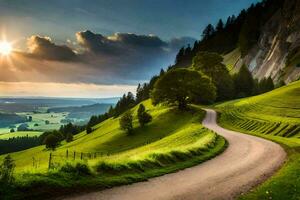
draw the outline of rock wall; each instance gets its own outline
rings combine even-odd
[[[258,79],[271,76],[275,81],[282,80],[289,82],[299,79],[300,75],[300,0],[286,0],[284,6],[273,15],[270,20],[266,23],[262,29],[258,43],[251,49],[247,56],[239,60],[236,64],[235,68],[239,68],[244,62]],[[297,55],[291,64],[287,64],[287,59],[289,54]]]

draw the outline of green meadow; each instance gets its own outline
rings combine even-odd
[[[219,117],[218,121],[220,125],[226,128],[254,135],[268,139],[281,144],[285,149],[288,154],[288,158],[284,166],[272,177],[267,181],[259,186],[248,194],[242,196],[239,198],[248,200],[261,199],[299,199],[298,193],[299,195],[300,181],[299,177],[300,167],[300,81],[298,81],[272,91],[268,93],[257,96],[231,101],[216,105],[215,107],[219,112]]]
[[[134,130],[132,135],[128,135],[119,128],[119,118],[111,118],[95,126],[93,132],[89,134],[85,132],[78,134],[74,137],[74,141],[68,143],[64,142],[54,151],[45,150],[45,146],[41,146],[10,154],[15,161],[16,165],[16,186],[28,190],[34,190],[34,185],[39,184],[43,185],[43,189],[34,195],[45,195],[55,187],[57,194],[66,190],[73,190],[78,187],[93,188],[105,188],[109,186],[129,183],[144,180],[150,177],[157,176],[195,165],[213,157],[223,151],[226,146],[226,141],[220,136],[202,126],[201,122],[205,114],[203,110],[197,106],[193,106],[187,111],[179,111],[176,107],[160,105],[154,107],[149,99],[143,103],[148,111],[152,115],[153,120],[143,128],[139,126],[136,116],[138,105],[132,109],[134,116]],[[90,172],[88,176],[74,176],[74,174],[66,173],[61,169],[72,166],[74,167],[78,162],[88,166]],[[87,153],[98,153],[96,157],[80,159],[80,152]],[[54,169],[48,171],[50,151],[53,154],[52,161],[55,165]],[[76,159],[72,157],[74,150],[77,154]],[[27,197],[21,190],[19,195]],[[70,155],[66,158],[67,150]],[[4,159],[2,155],[0,159]]]

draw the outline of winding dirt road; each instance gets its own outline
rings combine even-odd
[[[203,122],[204,126],[212,130],[225,137],[229,143],[229,147],[222,154],[211,160],[205,162],[197,166],[186,169],[175,173],[169,174],[159,177],[153,178],[146,182],[142,182],[100,191],[67,198],[65,199],[86,200],[176,200],[228,199],[232,199],[242,193],[248,191],[254,186],[262,182],[272,175],[284,162],[286,155],[284,151],[279,145],[267,140],[256,137],[227,130],[222,128],[216,124],[216,112],[212,110],[206,110],[207,114]]]

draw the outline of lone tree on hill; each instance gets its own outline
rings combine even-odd
[[[148,113],[146,112],[145,108],[146,107],[142,104],[141,103],[138,109],[138,114],[137,114],[140,125],[143,126],[148,123],[152,120],[152,116]]]
[[[133,123],[133,117],[131,112],[129,111],[127,111],[127,112],[123,114],[123,115],[120,119],[119,124],[120,122],[120,127],[123,131],[124,129],[129,136],[131,134],[133,130],[133,126],[132,121]]]
[[[176,103],[180,110],[185,110],[188,103],[211,103],[215,100],[216,96],[216,89],[211,79],[207,76],[201,73],[194,70],[184,69],[174,69],[176,70],[171,70],[164,75],[158,79],[154,86],[154,88],[151,94],[151,98],[154,105],[161,102]]]
[[[55,150],[56,147],[60,144],[60,140],[59,139],[56,135],[52,134],[48,134],[50,135],[47,135],[44,141],[44,145],[45,144],[47,149]]]

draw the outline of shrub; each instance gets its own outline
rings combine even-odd
[[[67,163],[60,168],[60,172],[68,173],[73,174],[74,174],[82,176],[86,175],[90,175],[92,174],[90,169],[87,164],[83,163],[77,163],[75,164]]]
[[[44,141],[44,145],[45,144],[47,149],[50,149],[55,150],[56,147],[60,144],[60,140],[59,139],[56,135],[52,134],[48,134],[50,135],[47,135]]]
[[[15,165],[14,161],[13,160],[10,156],[11,155],[7,155],[4,159],[3,162],[0,167],[0,183],[4,184],[8,184],[12,182],[13,182],[14,178],[13,176]]]
[[[141,126],[143,126],[148,123],[152,120],[152,116],[148,113],[145,110],[145,108],[143,104],[140,104],[139,108],[138,109],[138,119]]]
[[[133,118],[132,113],[129,111],[127,111],[120,119],[119,124],[120,122],[120,127],[121,129],[126,131],[128,133],[126,134],[131,134],[133,129],[133,123],[132,125]]]
[[[66,136],[66,142],[70,142],[73,141],[73,134],[72,133],[68,133]]]

